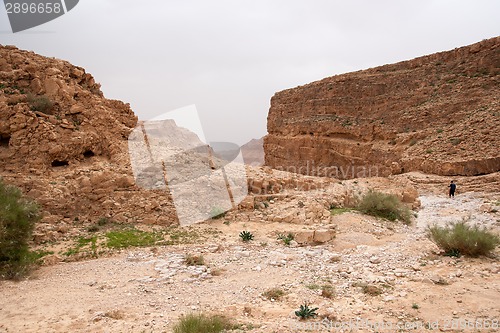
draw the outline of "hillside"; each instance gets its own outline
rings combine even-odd
[[[128,137],[138,121],[128,104],[119,101],[106,99],[92,76],[82,68],[58,59],[49,58],[11,46],[0,46],[0,175],[9,183],[19,186],[30,197],[36,200],[44,209],[44,219],[37,227],[37,232],[44,240],[53,240],[66,237],[66,233],[75,225],[79,225],[102,218],[111,218],[118,223],[134,223],[139,222],[168,225],[176,222],[173,205],[166,192],[162,190],[146,190],[136,187],[129,160]]]
[[[500,170],[500,103],[499,75],[500,71],[500,36],[475,44],[398,63],[331,77],[299,87],[279,92],[273,96],[268,117],[268,134],[265,139],[266,165],[280,169],[307,174],[345,178],[372,176],[384,176],[412,171],[419,171],[432,174],[454,176],[458,175],[467,176],[486,174]]]

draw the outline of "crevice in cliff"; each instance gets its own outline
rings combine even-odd
[[[84,158],[89,158],[95,156],[95,154],[92,150],[88,150],[83,153]]]
[[[68,161],[54,160],[53,162],[52,160],[51,166],[54,167],[68,166],[69,164],[69,162]]]
[[[10,144],[10,139],[12,138],[8,135],[0,135],[0,147],[8,148]]]

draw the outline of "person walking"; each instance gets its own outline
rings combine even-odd
[[[454,197],[456,189],[456,185],[453,180],[450,182],[449,189],[449,196],[450,198]]]

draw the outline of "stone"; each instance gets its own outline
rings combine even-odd
[[[300,232],[296,232],[294,236],[294,240],[299,244],[303,245],[305,244],[309,244],[313,243],[314,239],[314,231],[298,231]]]
[[[332,229],[320,229],[314,231],[313,240],[316,243],[325,243],[335,238],[335,231]]]
[[[369,261],[373,264],[377,264],[381,263],[381,258],[380,258],[376,256],[371,256],[373,257],[370,257]]]

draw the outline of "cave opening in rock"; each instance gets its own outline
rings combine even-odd
[[[11,137],[8,135],[0,135],[0,147],[9,147]]]
[[[70,162],[66,161],[55,160],[51,163],[52,167],[57,167],[66,166],[70,164],[68,163]]]
[[[83,155],[85,158],[89,158],[95,156],[95,154],[92,150],[88,150],[84,152]]]

